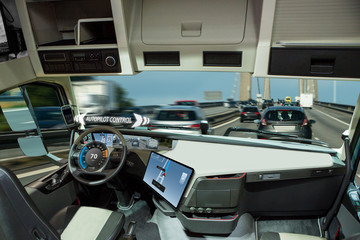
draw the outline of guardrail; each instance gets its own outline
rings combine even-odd
[[[329,108],[343,112],[351,114],[353,114],[355,107],[356,106],[348,105],[333,103],[324,102],[318,101],[313,102],[317,105]]]
[[[238,110],[230,110],[225,112],[211,115],[207,115],[206,118],[207,116],[208,121],[212,126],[213,127],[220,124],[232,119],[237,118],[235,117],[240,117],[240,111]]]
[[[223,106],[224,104],[223,100],[222,102],[205,102],[199,103],[199,107],[202,108],[207,108],[212,107]]]

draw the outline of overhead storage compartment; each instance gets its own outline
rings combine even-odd
[[[244,37],[247,9],[247,0],[225,0],[221,1],[215,0],[157,0],[143,0],[142,23],[142,41],[146,44],[237,44],[241,43]]]
[[[308,76],[330,77],[360,78],[360,48],[346,49],[348,48],[272,48],[270,55],[269,74],[274,75]]]
[[[259,25],[261,17],[262,0],[185,0],[125,0],[126,5],[132,10],[125,13],[129,22],[130,47],[135,58],[137,71],[165,70],[170,71],[226,71],[253,72],[259,32]]]
[[[271,15],[267,11],[263,11],[259,42],[257,52],[254,75],[258,77],[271,77],[278,76],[301,77],[311,77],[315,76],[319,78],[341,78],[354,79],[360,77],[360,70],[358,57],[360,49],[360,2],[357,0],[346,0],[342,1],[332,0],[320,0],[316,1],[308,0],[298,1],[278,0],[269,2],[273,2],[274,10]]]

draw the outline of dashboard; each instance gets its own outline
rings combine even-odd
[[[156,150],[160,151],[165,150],[172,150],[174,146],[174,141],[171,139],[156,137],[141,136],[133,135],[123,135],[125,139],[126,143],[128,149],[149,150]],[[87,144],[94,141],[103,143],[107,147],[117,148],[121,148],[122,144],[118,136],[112,133],[101,132],[92,133],[85,136],[82,142],[83,144]]]

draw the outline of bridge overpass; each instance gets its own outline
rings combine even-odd
[[[314,101],[318,101],[319,100],[318,87],[318,80],[314,79],[298,79],[298,96],[299,96],[303,93],[312,93],[314,97]],[[240,98],[239,96],[240,101],[245,101],[251,98],[251,94],[253,86],[252,85],[252,74],[250,73],[241,73],[240,76],[240,83],[239,92]],[[265,99],[269,99],[273,98],[271,95],[271,78],[264,78],[262,91],[261,93],[260,86],[257,86],[259,95],[260,94],[262,94],[264,100]],[[336,101],[336,88],[334,88],[333,93],[332,92],[334,101]],[[234,89],[238,88],[234,85]],[[238,76],[237,74],[236,77]]]

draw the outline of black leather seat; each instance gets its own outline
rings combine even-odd
[[[46,220],[27,193],[22,185],[15,175],[9,170],[0,166],[0,239],[15,240],[21,239],[24,240],[44,239],[48,240],[57,239],[82,239],[86,240],[95,239],[116,239],[123,228],[125,218],[123,214],[105,209],[89,207],[81,207],[77,208],[71,207],[66,210],[69,214],[59,214],[58,219],[56,216],[51,220],[57,224],[68,224],[62,227],[59,232]],[[72,219],[65,219],[70,217]]]

